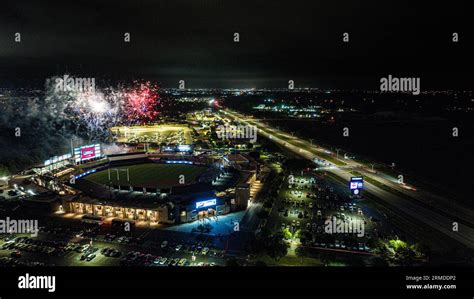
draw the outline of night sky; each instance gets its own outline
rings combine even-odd
[[[17,1],[2,1],[0,12],[0,78],[5,82],[16,79],[41,78],[66,73],[115,79],[145,78],[158,80],[166,87],[177,87],[177,80],[186,80],[188,87],[286,87],[289,79],[295,80],[297,87],[378,88],[379,78],[391,74],[402,77],[421,77],[422,88],[441,89],[459,88],[472,89],[474,31],[470,9],[460,1],[450,1],[448,6],[432,2],[392,1],[237,1],[214,0],[199,1],[169,0],[165,1]],[[460,43],[454,44],[451,40],[452,31],[460,33]],[[132,41],[128,44],[123,42],[123,32],[130,32]],[[342,32],[350,32],[350,43],[342,43]],[[22,43],[14,43],[14,32],[21,32]],[[233,43],[233,32],[240,32],[240,43]]]

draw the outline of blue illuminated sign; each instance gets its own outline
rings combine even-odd
[[[209,199],[211,200],[199,201],[201,202],[196,202],[196,209],[205,208],[203,207],[215,206],[216,204],[216,199]]]
[[[363,177],[351,177],[350,184],[350,190],[362,189],[363,187]]]
[[[178,160],[167,160],[166,163],[169,164],[187,164],[192,165],[193,163],[192,161]]]
[[[75,175],[75,179],[78,179],[88,175],[96,172],[97,170],[98,169],[93,169],[76,176]]]

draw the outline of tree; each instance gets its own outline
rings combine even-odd
[[[288,228],[286,228],[282,230],[283,234],[283,238],[287,240],[292,238],[292,234]]]
[[[411,244],[410,248],[415,254],[415,256],[421,258],[429,256],[431,251],[429,246],[425,244],[421,243],[417,243],[412,245]]]
[[[252,242],[251,248],[251,252],[255,254],[264,253],[273,258],[278,259],[286,255],[289,246],[285,240],[284,242],[284,236],[282,231],[272,234],[270,230],[264,227],[256,236],[256,237]]]
[[[302,232],[301,234],[301,229],[300,229],[296,230],[296,232],[294,233],[294,237],[299,239],[300,237],[301,239]]]
[[[386,251],[382,251],[383,254],[391,258],[396,262],[402,265],[411,265],[414,261],[416,257],[416,252],[412,249],[416,249],[416,246],[410,246],[404,241],[398,239],[389,240],[385,245]]]
[[[404,251],[406,250],[408,246],[406,242],[405,242],[401,240],[397,239],[395,240],[389,240],[388,245],[391,248],[396,252],[394,253],[399,253]]]
[[[385,243],[384,242],[380,240],[376,240],[373,246],[371,247],[373,248],[375,253],[380,255],[383,256],[387,255],[388,253],[387,247]]]
[[[407,246],[405,247],[399,247],[396,252],[395,255],[395,260],[397,260],[400,265],[411,265],[415,259],[415,253],[410,249],[411,248]]]
[[[271,242],[268,245],[266,249],[269,256],[275,259],[279,259],[287,254],[288,249],[289,245],[284,241],[282,240],[281,236],[276,235],[271,238]]]

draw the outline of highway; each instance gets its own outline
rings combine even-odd
[[[474,231],[472,223],[474,216],[474,212],[458,205],[446,199],[423,190],[413,190],[409,186],[400,184],[389,176],[379,173],[373,173],[369,167],[353,160],[344,159],[343,162],[347,165],[339,166],[317,155],[323,153],[326,155],[330,151],[318,145],[313,144],[271,127],[257,120],[245,117],[238,113],[230,110],[226,110],[222,112],[227,116],[240,122],[247,125],[252,125],[258,127],[258,133],[285,147],[295,153],[307,159],[312,161],[316,158],[321,159],[330,165],[325,170],[349,182],[350,178],[355,175],[350,172],[354,170],[363,174],[364,178],[369,178],[389,187],[394,191],[391,193],[389,188],[382,188],[365,180],[364,185],[364,192],[368,192],[381,200],[387,205],[400,211],[422,222],[431,228],[449,237],[470,248],[474,248]],[[457,233],[452,230],[454,220],[459,224]]]

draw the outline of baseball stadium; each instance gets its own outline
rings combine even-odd
[[[92,217],[134,220],[171,224],[188,222],[210,216],[226,214],[232,211],[246,209],[251,196],[251,186],[255,180],[255,171],[249,172],[239,170],[244,163],[250,163],[245,159],[229,161],[207,152],[194,149],[193,130],[186,125],[172,124],[113,127],[114,142],[107,144],[71,144],[71,152],[63,155],[52,157],[43,164],[34,169],[37,184],[52,189],[56,189],[63,194],[61,210],[67,213],[81,214]],[[107,149],[111,147],[116,148],[112,153]]]

